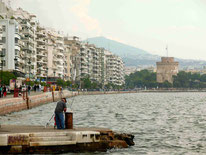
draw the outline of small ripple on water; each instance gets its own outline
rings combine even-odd
[[[116,131],[131,133],[135,135],[135,139],[134,140],[136,145],[127,149],[118,149],[110,150],[105,153],[94,153],[97,154],[136,154],[202,154],[206,154],[206,109],[206,93],[138,93],[136,94],[103,95],[87,96],[78,96],[73,99],[69,99],[69,103],[73,102],[74,126],[83,127],[102,127],[109,128]],[[0,121],[6,124],[10,124],[41,125],[45,125],[52,116],[56,103],[51,103],[28,110],[0,117]],[[50,124],[53,124],[52,120]]]

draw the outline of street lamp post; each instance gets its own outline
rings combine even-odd
[[[53,71],[54,77],[54,81],[56,81],[55,78],[56,71],[55,70]]]
[[[31,68],[31,59],[30,57],[28,62],[29,66],[29,87],[30,85],[30,74],[31,70],[30,72]]]
[[[48,68],[46,68],[46,84],[47,86],[48,78]]]
[[[4,63],[3,62],[3,57],[6,55],[2,52],[0,56],[1,58],[1,86],[3,83],[3,67]]]
[[[15,56],[14,61],[14,70],[16,70],[16,68],[17,58]],[[15,81],[15,89],[16,87],[16,79]]]

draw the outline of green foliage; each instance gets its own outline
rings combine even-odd
[[[2,80],[1,84],[9,85],[10,83],[10,79],[16,79],[16,77],[13,73],[6,71],[2,71],[4,72],[0,71],[0,78],[2,78]]]
[[[196,88],[194,89],[206,88],[206,74],[200,75],[202,74],[196,73],[192,74],[191,72],[186,72],[182,71],[178,73],[177,76],[172,77],[174,78],[173,87],[178,88],[189,88],[193,89]]]
[[[57,79],[57,84],[58,86],[62,86],[63,88],[67,86],[67,84],[64,80],[60,79]]]
[[[149,72],[148,70],[141,70],[143,71],[138,71],[134,73],[132,73],[128,76],[125,77],[125,81],[127,89],[128,88],[142,88],[146,87],[149,88],[153,88],[158,86],[158,83],[156,81],[156,73]]]
[[[34,84],[38,84],[33,81],[26,81],[25,84],[27,85],[34,86]]]
[[[173,88],[171,87],[178,88],[193,89],[197,89],[206,88],[206,74],[200,75],[202,74],[196,73],[192,74],[191,72],[186,72],[182,71],[177,74],[177,76],[173,76],[173,84],[166,81],[163,83],[157,83],[156,80],[156,73],[152,73],[146,70],[142,70],[131,74],[130,75],[125,77],[126,81],[126,88],[145,88],[143,87],[152,88],[156,88],[157,86],[160,88]]]
[[[82,79],[81,82],[81,88],[91,89],[92,87],[92,83],[90,79],[89,78],[89,77]]]

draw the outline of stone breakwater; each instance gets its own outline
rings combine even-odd
[[[80,128],[60,130],[56,130],[51,127],[47,128],[44,128],[40,126],[16,126],[12,125],[8,126],[3,125],[0,129],[0,154],[23,154],[51,154],[71,152],[86,152],[103,151],[107,151],[107,149],[118,148],[126,148],[130,146],[134,145],[133,138],[134,140],[134,136],[130,134],[122,134],[114,132],[110,129],[94,128]]]
[[[8,114],[13,112],[17,112],[23,110],[29,109],[40,105],[57,101],[63,97],[68,98],[73,96],[82,95],[91,95],[108,94],[127,93],[136,93],[135,91],[133,92],[128,92],[122,91],[124,92],[118,91],[112,91],[102,92],[98,91],[90,92],[74,92],[65,90],[61,92],[57,91],[53,92],[46,92],[38,95],[22,97],[14,98],[9,98],[1,99],[0,102],[0,115],[3,115]]]

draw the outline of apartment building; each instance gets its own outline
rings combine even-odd
[[[37,23],[36,16],[29,13],[20,8],[14,11],[5,6],[4,7],[0,6],[0,18],[6,17],[7,19],[0,19],[0,44],[1,60],[4,70],[14,70],[24,74],[27,77],[33,80],[38,79],[41,77],[51,77],[60,78],[66,80],[70,80],[76,83],[80,83],[83,78],[89,77],[91,81],[104,85],[108,83],[112,83],[116,85],[120,85],[124,84],[123,63],[121,58],[102,48],[98,48],[94,45],[80,41],[79,37],[74,36],[70,37],[66,37],[61,33],[51,28],[46,28]],[[8,19],[9,15],[12,19]]]
[[[20,51],[20,44],[19,39],[20,41],[19,29],[18,24],[15,20],[11,19],[0,19],[0,48],[1,68],[2,70],[13,71],[23,71],[19,68],[18,63],[20,61],[19,57]]]
[[[110,83],[115,85],[119,85],[119,86],[124,84],[124,80],[123,63],[122,59],[118,56],[115,55],[108,51],[105,51],[106,61],[106,84]]]
[[[13,15],[13,10],[8,6],[9,5],[5,3],[6,1],[5,2],[2,0],[0,0],[0,20],[1,18],[6,19],[11,19],[11,18]]]
[[[81,76],[81,74],[80,67],[84,65],[81,64],[81,53],[83,54],[85,52],[82,52],[84,50],[84,46],[82,46],[82,42],[78,39],[80,38],[75,36],[69,37],[68,36],[64,38],[64,42],[65,46],[69,49],[70,61],[69,63],[66,63],[70,65],[70,67],[66,69],[71,72],[69,74],[70,78],[70,80],[73,82],[78,82],[76,81],[80,82]]]
[[[47,60],[48,76],[51,77],[61,78],[61,79],[65,77],[66,71],[65,73],[65,68],[67,65],[65,58],[64,51],[64,36],[58,32],[53,29],[51,29],[47,28],[46,31],[48,36],[47,51]]]
[[[36,51],[37,65],[37,75],[36,75],[38,78],[43,77],[47,77],[48,68],[47,65],[48,60],[47,59],[47,45],[48,39],[46,31],[44,27],[40,26],[40,25],[38,22],[36,33],[36,42],[37,44],[36,49],[37,53]]]
[[[36,49],[36,30],[37,26],[36,21],[36,16],[29,13],[20,8],[18,8],[14,13],[14,17],[19,24],[21,28],[20,29],[20,33],[22,44],[21,58],[20,61],[22,64],[22,71],[23,69],[25,74],[27,78],[35,79],[36,77],[37,72],[37,68]]]

